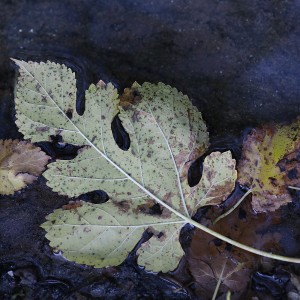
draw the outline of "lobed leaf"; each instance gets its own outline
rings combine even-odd
[[[235,162],[229,151],[224,153],[217,152],[210,155],[204,160],[204,173],[200,185],[192,188],[188,186],[186,174],[191,163],[206,150],[208,143],[208,133],[201,114],[182,93],[167,85],[146,83],[141,86],[135,84],[119,99],[116,89],[110,84],[99,83],[91,86],[86,93],[86,110],[81,117],[76,112],[74,94],[76,84],[74,76],[70,69],[50,62],[37,64],[16,61],[21,70],[16,89],[17,124],[25,136],[36,141],[46,139],[52,134],[61,135],[64,142],[85,146],[74,160],[52,162],[44,175],[48,180],[47,184],[58,193],[72,197],[91,191],[101,189],[107,192],[112,201],[99,206],[85,203],[74,211],[56,210],[43,226],[47,230],[51,245],[61,250],[67,258],[83,263],[101,266],[120,263],[134,246],[145,229],[149,230],[155,235],[139,249],[139,263],[146,266],[149,270],[171,270],[175,268],[183,252],[178,241],[178,234],[181,227],[192,215],[199,206],[221,203],[232,191],[236,177]],[[117,112],[130,138],[131,144],[128,151],[121,150],[114,141],[111,129],[111,123]],[[161,216],[137,216],[138,208],[147,204],[147,199],[155,200],[164,206]],[[127,203],[127,211],[119,211],[117,203]],[[43,76],[49,70],[51,83]],[[69,98],[65,92],[68,87],[72,91]],[[30,93],[37,93],[33,103]],[[110,226],[116,219],[119,225]],[[67,85],[62,78],[67,78]]]

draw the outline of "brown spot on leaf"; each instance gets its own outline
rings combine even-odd
[[[137,88],[132,86],[131,88],[125,88],[123,93],[120,97],[120,106],[124,108],[125,110],[129,108],[131,105],[136,103],[140,101],[141,99],[141,97],[137,89]]]
[[[82,202],[78,200],[76,201],[71,201],[66,205],[62,206],[62,209],[67,210],[76,210],[78,208],[82,206]]]
[[[146,202],[145,203],[137,206],[133,211],[134,211],[134,213],[138,214],[142,213],[147,214],[153,214],[152,210],[150,209],[157,203],[153,200],[149,199],[144,201]]]
[[[120,211],[124,213],[125,213],[126,211],[127,213],[130,208],[130,201],[124,200],[122,201],[113,201],[114,205],[117,206]]]

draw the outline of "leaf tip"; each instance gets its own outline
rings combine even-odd
[[[16,65],[20,66],[22,61],[18,60],[14,58],[10,58],[10,60],[12,60]]]
[[[106,84],[103,80],[99,80],[99,82],[95,85],[99,88],[104,89],[106,88]]]

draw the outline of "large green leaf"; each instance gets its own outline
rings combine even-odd
[[[120,101],[116,89],[110,84],[91,85],[86,94],[86,109],[82,117],[78,115],[75,108],[76,81],[73,72],[64,66],[49,62],[39,63],[15,61],[20,68],[20,74],[16,88],[16,100],[17,124],[25,137],[35,141],[47,140],[51,134],[59,134],[65,142],[85,146],[73,161],[58,161],[49,165],[49,169],[43,174],[48,180],[47,184],[58,193],[72,197],[94,190],[104,189],[108,194],[112,202],[101,205],[85,204],[75,212],[62,210],[55,211],[43,226],[48,232],[47,236],[53,246],[63,251],[65,256],[78,262],[101,266],[120,263],[136,243],[144,230],[149,227],[156,237],[144,244],[140,250],[139,263],[151,270],[170,270],[175,268],[182,253],[178,239],[179,229],[192,215],[196,208],[204,205],[217,204],[223,201],[233,189],[236,177],[235,162],[229,151],[224,153],[216,152],[207,157],[204,162],[203,175],[199,186],[191,188],[187,182],[187,171],[193,160],[203,154],[208,145],[208,133],[200,112],[192,105],[188,98],[174,88],[161,83],[157,85],[146,83],[141,86],[134,84],[130,90],[128,99]],[[111,130],[111,123],[118,111],[123,125],[130,137],[131,145],[128,151],[121,150],[115,143]],[[164,206],[162,215],[156,216],[138,217],[137,208],[147,203],[147,199],[155,200]],[[116,203],[120,203],[128,199],[126,213],[116,209]],[[74,223],[74,218],[79,213],[88,223]],[[112,220],[118,220],[118,227],[107,229]],[[89,224],[91,232],[86,240],[84,229]],[[129,226],[133,231],[129,239],[124,238]],[[104,208],[110,216],[103,217]],[[117,233],[107,235],[108,231]],[[105,244],[102,240],[105,235]]]

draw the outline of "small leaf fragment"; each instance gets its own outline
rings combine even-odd
[[[37,147],[28,142],[16,140],[0,140],[0,194],[9,195],[23,188],[28,184],[32,183],[43,171],[50,157],[48,156]]]

